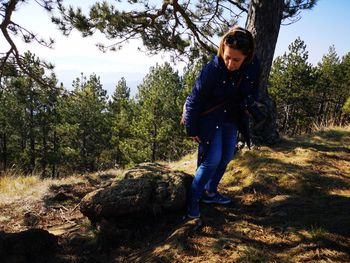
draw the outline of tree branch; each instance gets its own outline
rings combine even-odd
[[[1,71],[0,80],[1,82],[2,74],[3,70],[7,61],[11,54],[13,54],[18,62],[20,60],[17,48],[15,44],[11,38],[7,30],[7,28],[11,22],[11,16],[16,7],[16,6],[18,2],[17,0],[10,0],[6,9],[5,12],[4,18],[0,26],[1,31],[4,36],[6,40],[10,45],[10,49],[9,50],[6,54],[2,62],[1,67]]]
[[[184,19],[187,25],[187,26],[193,34],[194,36],[202,47],[206,49],[205,50],[209,52],[213,52],[214,51],[213,48],[208,45],[204,42],[202,40],[199,35],[199,34],[203,36],[206,40],[214,45],[214,44],[209,38],[202,34],[195,24],[192,21],[188,16],[186,13],[178,3],[178,1],[176,0],[174,0],[172,4],[174,8],[174,12],[179,12],[182,16]]]
[[[239,9],[240,10],[246,13],[248,13],[248,8],[242,6],[242,3],[232,0],[227,0],[227,2],[233,5]]]
[[[8,29],[9,25],[14,24],[11,20],[11,17],[15,9],[18,2],[18,0],[10,0],[5,11],[4,19],[0,25],[0,28],[3,35],[8,43],[9,43],[10,47],[9,51],[7,51],[5,56],[2,61],[1,66],[0,82],[3,75],[3,73],[5,65],[11,55],[13,55],[18,66],[24,73],[40,84],[46,86],[48,85],[42,78],[38,77],[27,70],[25,66],[23,64],[21,59],[20,54],[16,46],[16,45],[10,36]]]

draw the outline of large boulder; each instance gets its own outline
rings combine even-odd
[[[172,171],[162,165],[154,163],[143,163],[125,172],[121,179],[117,179],[109,186],[92,192],[86,195],[82,200],[80,205],[80,209],[83,214],[89,218],[92,223],[98,223],[105,220],[126,219],[141,219],[153,215],[157,215],[166,212],[180,210],[186,206],[188,191],[192,180],[192,176],[183,172],[177,171]]]
[[[10,233],[0,232],[0,262],[5,263],[10,263],[14,262],[18,263],[35,262],[39,263],[44,262],[55,262],[55,253],[58,246],[58,238],[45,230],[39,229],[30,229],[17,233]]]

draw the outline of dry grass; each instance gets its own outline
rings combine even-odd
[[[47,178],[43,179],[38,175],[24,175],[16,171],[9,171],[4,174],[0,177],[0,206],[16,202],[20,200],[27,200],[37,201],[42,199],[52,185],[72,185],[88,181],[89,180],[98,180],[102,177],[117,177],[122,174],[122,170],[116,169],[112,169],[104,171],[92,173],[83,175],[84,174],[76,174],[66,177],[58,179],[53,179]]]
[[[42,178],[38,175],[27,176],[14,171],[8,171],[0,177],[0,207],[1,211],[0,218],[0,229],[9,232],[17,232],[25,230],[33,226],[27,224],[25,220],[25,215],[29,213],[40,218],[40,222],[34,227],[40,227],[56,233],[62,233],[67,232],[67,229],[76,228],[75,221],[79,220],[83,221],[83,217],[77,208],[79,201],[79,197],[74,197],[75,194],[81,195],[87,191],[91,191],[100,186],[105,181],[120,176],[122,172],[122,170],[112,169],[106,171],[87,174],[76,174],[66,177],[58,179]],[[49,200],[60,194],[67,195],[68,200],[58,204]],[[83,224],[81,227],[86,228]]]
[[[39,200],[42,196],[47,190],[51,183],[51,180],[42,180],[37,176],[31,175],[33,176],[16,175],[9,173],[0,177],[0,205],[12,203],[21,200],[29,198],[34,201]]]
[[[192,152],[194,153],[190,153],[185,156],[180,160],[176,162],[167,162],[169,163],[162,162],[163,164],[168,165],[171,169],[176,170],[182,171],[193,175],[197,167],[197,152]]]
[[[349,189],[342,187],[342,179],[350,180],[350,160],[349,156],[350,146],[350,128],[341,128],[337,127],[332,129],[323,129],[308,137],[288,138],[282,138],[275,147],[260,147],[251,151],[243,149],[229,165],[224,178],[225,185],[236,191],[240,190],[253,184],[270,185],[273,190],[300,191],[307,190],[307,184],[327,189],[329,193],[340,193],[345,196],[349,194]]]
[[[50,178],[41,179],[40,176],[34,175],[27,176],[12,172],[9,172],[0,177],[0,204],[7,204],[15,202],[26,199],[27,200],[37,201],[41,199],[45,195],[48,190],[50,186],[54,185],[71,184],[82,182],[85,178],[74,175],[60,179],[48,179]]]
[[[303,136],[292,138],[284,137],[275,145],[271,147],[261,147],[250,150],[242,150],[229,165],[221,186],[221,191],[235,199],[234,206],[229,208],[217,206],[213,208],[205,205],[201,207],[204,224],[202,230],[188,240],[192,251],[197,257],[184,257],[185,262],[350,262],[350,215],[348,211],[350,199],[350,128],[331,127],[320,129],[310,136]],[[191,167],[187,164],[191,163],[186,159],[171,165],[177,169],[193,174],[195,166],[195,161]]]
[[[130,240],[123,240],[123,246],[113,248],[109,256],[97,251],[90,252],[102,254],[104,262],[128,262],[126,254],[131,253],[140,260],[131,262],[190,262],[194,263],[209,262],[350,262],[350,127],[344,128],[334,127],[330,129],[320,129],[310,136],[302,136],[294,138],[283,138],[274,146],[241,151],[229,165],[219,189],[233,199],[233,204],[226,206],[220,206],[201,204],[201,210],[203,226],[188,236],[179,238],[176,243],[169,243],[169,235],[183,228],[182,213],[159,219],[159,224],[147,226],[141,237]],[[102,177],[111,178],[120,176],[124,172],[116,169],[87,175],[78,175],[58,180],[41,180],[36,177],[29,177],[9,175],[0,178],[0,207],[6,203],[7,211],[28,207],[24,200],[31,198],[32,208],[40,202],[47,191],[52,191],[52,186],[79,184],[94,186],[100,182]],[[170,168],[193,174],[196,168],[196,153],[191,153],[178,162],[166,163]],[[86,229],[90,226],[81,215],[66,213],[64,218],[74,221],[74,216],[81,216],[80,226]],[[17,221],[2,213],[0,217],[0,224],[13,224]],[[63,212],[59,210],[51,210],[49,219],[60,216],[57,211]],[[94,238],[95,233],[90,230],[87,234]],[[156,260],[145,260],[149,255]],[[73,210],[67,205],[68,212]]]

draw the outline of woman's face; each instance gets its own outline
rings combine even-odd
[[[224,46],[224,48],[223,59],[226,66],[229,71],[234,71],[239,69],[244,61],[246,57],[240,50],[231,48],[228,46]]]

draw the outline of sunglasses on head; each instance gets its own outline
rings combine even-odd
[[[233,45],[236,44],[237,46],[248,45],[249,43],[249,41],[247,37],[241,35],[237,35],[238,34],[234,35],[229,35],[225,37],[225,43],[229,45]]]

